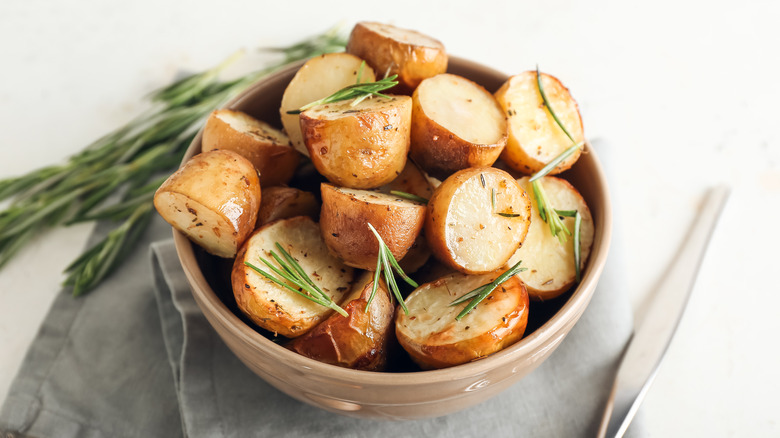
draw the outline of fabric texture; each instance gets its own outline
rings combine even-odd
[[[318,436],[349,437],[409,436],[413,437],[488,436],[591,437],[596,433],[617,366],[632,329],[631,308],[621,279],[619,239],[615,239],[604,273],[589,307],[561,346],[537,370],[500,395],[471,409],[439,418],[399,422],[363,420],[339,416],[296,401],[267,384],[243,365],[225,346],[198,309],[178,261],[167,224],[157,216],[124,266],[85,298],[73,299],[65,290],[57,297],[30,349],[0,411],[0,431],[10,436],[63,437],[109,437],[164,436],[217,437],[252,436],[298,437]],[[93,243],[111,228],[103,225],[92,238]],[[639,435],[642,425],[632,424],[629,435]]]

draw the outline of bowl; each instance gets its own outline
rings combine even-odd
[[[536,369],[561,343],[583,313],[589,303],[605,264],[611,236],[612,218],[607,183],[596,153],[590,148],[564,176],[578,188],[590,207],[595,224],[594,242],[581,282],[576,289],[551,303],[546,303],[540,320],[535,324],[529,324],[525,338],[511,346],[486,358],[446,369],[410,372],[375,372],[352,370],[318,362],[288,350],[262,335],[229,306],[230,283],[219,280],[227,262],[208,255],[190,242],[184,234],[174,230],[175,246],[196,302],[214,329],[229,348],[249,369],[273,386],[292,397],[308,404],[340,414],[356,417],[390,419],[414,419],[446,415],[480,403],[500,393]],[[288,66],[259,81],[229,103],[225,107],[243,111],[268,122],[279,124],[279,108],[283,92],[302,62]],[[482,85],[489,91],[496,91],[509,77],[505,74],[462,58],[450,57],[448,72],[466,77]],[[188,149],[184,162],[201,151],[201,136],[200,132]],[[535,311],[534,303],[531,309],[532,318]]]

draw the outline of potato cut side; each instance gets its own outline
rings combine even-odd
[[[366,99],[357,103],[353,100],[349,100],[317,106],[300,114],[300,125],[305,144],[314,165],[321,174],[335,184],[347,187],[363,189],[378,187],[395,179],[404,170],[410,143],[410,129],[412,105],[409,96],[393,96],[389,98],[378,98]]]
[[[263,195],[258,214],[257,223],[257,228],[274,220],[290,218],[297,216],[307,216],[316,220],[319,216],[319,203],[313,193],[304,191],[294,188],[282,186],[275,186],[262,189]]]
[[[573,234],[575,218],[564,218],[563,223],[573,233],[568,238],[566,243],[562,244],[550,232],[549,225],[540,218],[535,200],[532,204],[532,216],[531,225],[525,240],[522,245],[508,261],[507,266],[511,266],[522,260],[522,266],[528,269],[517,275],[526,285],[531,298],[537,300],[546,300],[554,298],[565,292],[574,284],[576,274],[574,260]],[[593,242],[594,230],[594,223],[588,207],[580,193],[565,180],[554,177],[543,177],[540,181],[547,196],[554,208],[560,210],[578,210],[582,216],[580,241],[581,247],[581,268],[584,268]],[[533,193],[528,176],[517,180],[526,191]]]
[[[506,117],[494,97],[482,87],[462,77],[450,74],[442,74],[423,81],[413,94],[413,105],[411,158],[427,172],[438,178],[443,178],[458,170],[470,167],[489,166],[493,164],[502,152],[507,140],[507,130]]]
[[[425,234],[433,254],[442,262],[463,273],[474,274],[491,272],[503,266],[524,240],[531,220],[531,203],[529,197],[513,177],[505,172],[492,167],[464,169],[452,175],[439,186],[429,202],[425,226]]]
[[[498,273],[478,275],[466,275],[455,273],[419,287],[405,301],[409,311],[408,315],[398,310],[396,317],[396,333],[399,343],[421,367],[425,369],[449,367],[482,358],[512,344],[522,338],[527,324],[529,299],[523,283],[514,277],[500,285],[474,309],[459,321],[455,317],[468,305],[468,301],[450,307],[453,300],[497,278]]]
[[[392,191],[400,191],[428,199],[432,196],[434,187],[429,179],[425,174],[414,162],[407,160],[406,164],[403,170],[394,180],[378,188],[384,193],[389,193]]]
[[[227,258],[234,257],[238,249],[254,228],[261,199],[261,190],[257,173],[253,165],[247,159],[236,153],[228,151],[210,151],[195,156],[167,179],[157,190],[154,197],[155,208],[165,220],[211,254]]]
[[[419,203],[375,191],[368,191],[336,187],[329,184],[322,184],[322,197],[323,203],[320,216],[320,225],[324,240],[331,253],[342,260],[347,265],[373,271],[376,267],[379,247],[377,239],[368,226],[369,222],[375,228],[395,258],[400,262],[414,245],[422,229],[425,219],[426,207]]]
[[[316,360],[338,366],[369,371],[382,371],[387,363],[389,345],[392,335],[395,307],[385,284],[380,280],[374,299],[368,304],[373,285],[373,274],[365,271],[354,284],[350,293],[341,305],[348,313],[348,317],[335,313],[304,335],[293,340],[287,347],[300,354]]]
[[[501,157],[508,165],[525,174],[534,174],[573,144],[557,124],[545,106],[538,88],[535,71],[528,71],[512,77],[496,92],[495,96],[508,117],[508,141]],[[582,122],[577,104],[566,87],[555,77],[542,73],[541,80],[544,91],[555,113],[577,143],[584,142],[584,134]],[[557,174],[569,168],[576,162],[580,155],[579,150],[554,169],[550,174]]]
[[[280,111],[282,123],[293,147],[302,154],[308,156],[308,151],[305,146],[299,123],[299,114],[287,114],[287,111],[299,109],[303,106],[328,96],[345,87],[356,83],[363,60],[353,55],[345,53],[330,53],[313,58],[308,61],[300,68],[287,87],[282,98]],[[361,82],[374,82],[376,78],[374,71],[369,65],[365,65],[360,76]]]
[[[390,75],[397,74],[399,83],[398,88],[400,92],[408,93],[414,90],[422,80],[446,72],[448,59],[444,46],[440,41],[419,32],[400,28],[392,25],[374,22],[360,22],[353,28],[346,48],[347,52],[366,60],[380,75]]]
[[[203,152],[217,149],[234,151],[248,159],[260,173],[260,182],[263,187],[286,183],[291,179],[297,167],[301,155],[290,146],[288,137],[282,132],[265,123],[254,118],[242,112],[226,109],[221,109],[213,112],[208,119],[204,128],[202,142],[202,148]]]
[[[240,250],[235,261],[231,277],[234,295],[239,309],[258,325],[272,332],[288,337],[296,337],[305,333],[333,312],[330,308],[322,306],[278,285],[244,264],[248,262],[271,273],[269,268],[261,262],[260,257],[265,258],[279,268],[278,264],[271,257],[270,250],[280,255],[275,245],[276,241],[296,259],[305,273],[327,294],[338,304],[348,292],[353,278],[353,269],[345,265],[329,254],[321,236],[319,226],[310,218],[303,216],[276,221],[266,225],[255,231]]]

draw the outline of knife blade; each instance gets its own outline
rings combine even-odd
[[[729,189],[725,186],[719,186],[710,190],[702,208],[687,237],[685,242],[677,254],[669,270],[659,285],[633,335],[619,367],[612,390],[605,409],[598,435],[600,437],[622,437],[635,415],[654,379],[681,319],[695,282],[702,261],[716,224],[729,195]]]

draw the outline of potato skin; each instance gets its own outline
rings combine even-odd
[[[512,277],[497,288],[476,308],[459,322],[455,321],[444,330],[422,339],[416,337],[404,327],[412,323],[417,316],[413,311],[408,315],[399,310],[396,314],[396,334],[398,341],[414,361],[424,369],[439,369],[457,365],[485,357],[515,343],[523,337],[528,321],[529,298],[524,285],[517,277]],[[472,328],[477,334],[469,338],[461,340],[453,340],[462,332],[469,329],[469,318],[482,307],[490,305],[492,296],[506,293],[518,295],[518,305],[500,319],[495,320],[491,326],[485,330]],[[418,290],[429,292],[422,289],[447,280],[450,276],[421,286]],[[409,301],[413,299],[411,294],[407,301],[407,306],[410,306]],[[447,295],[447,302],[456,297]]]
[[[361,189],[376,188],[393,180],[402,172],[406,163],[410,142],[411,100],[408,96],[393,96],[393,106],[379,111],[370,110],[351,113],[339,118],[329,120],[311,116],[316,108],[300,113],[300,125],[305,144],[313,164],[322,175],[335,184],[346,187]]]
[[[406,94],[412,92],[422,80],[446,72],[448,59],[444,46],[441,42],[420,34],[416,31],[399,29],[387,24],[364,22],[356,24],[351,33],[346,49],[347,53],[351,53],[365,60],[380,76],[386,73],[389,75],[398,74],[399,85],[393,89],[394,92]],[[378,27],[394,28],[412,36],[426,38],[432,42],[431,46],[408,43],[382,35],[376,31]]]
[[[320,222],[323,238],[331,253],[350,266],[372,271],[376,269],[379,246],[376,238],[366,224],[371,223],[380,235],[397,261],[402,260],[409,250],[413,246],[423,227],[426,211],[425,206],[408,201],[402,206],[366,202],[349,195],[328,184],[323,183],[321,187],[323,203],[320,215]]]
[[[280,138],[275,138],[271,136],[263,136],[263,130],[274,129],[269,125],[238,111],[224,109],[212,112],[205,125],[202,138],[202,148],[204,152],[217,149],[233,151],[248,159],[253,164],[260,174],[260,184],[264,187],[288,183],[293,176],[300,160],[300,154],[289,145],[289,140],[280,132],[276,132]],[[254,130],[256,135],[236,130],[225,121],[220,118],[220,113],[229,117],[244,118],[250,120],[257,125],[258,129]],[[278,144],[283,140],[285,144]]]
[[[356,284],[351,294],[341,306],[349,314],[348,318],[335,313],[304,335],[293,340],[287,347],[302,355],[325,363],[348,368],[370,371],[381,371],[386,367],[389,343],[393,338],[395,307],[392,302],[386,286],[381,279],[374,298],[366,311],[373,284],[373,274],[367,271]]]
[[[507,144],[507,137],[505,133],[497,142],[489,144],[475,144],[460,137],[441,125],[426,114],[421,101],[419,87],[412,96],[412,113],[410,158],[430,175],[439,179],[444,179],[456,171],[471,167],[491,166],[499,157]],[[480,89],[485,89],[477,84]]]
[[[290,187],[282,186],[265,187],[262,192],[263,194],[258,214],[256,228],[275,220],[284,219],[299,216],[307,216],[316,220],[319,215],[319,204],[314,195],[309,192]]]
[[[235,152],[216,150],[199,154],[194,157],[173,174],[157,189],[154,199],[155,208],[164,219],[210,253],[221,257],[232,258],[254,228],[261,199],[261,190],[258,175],[253,165],[245,158]]]

